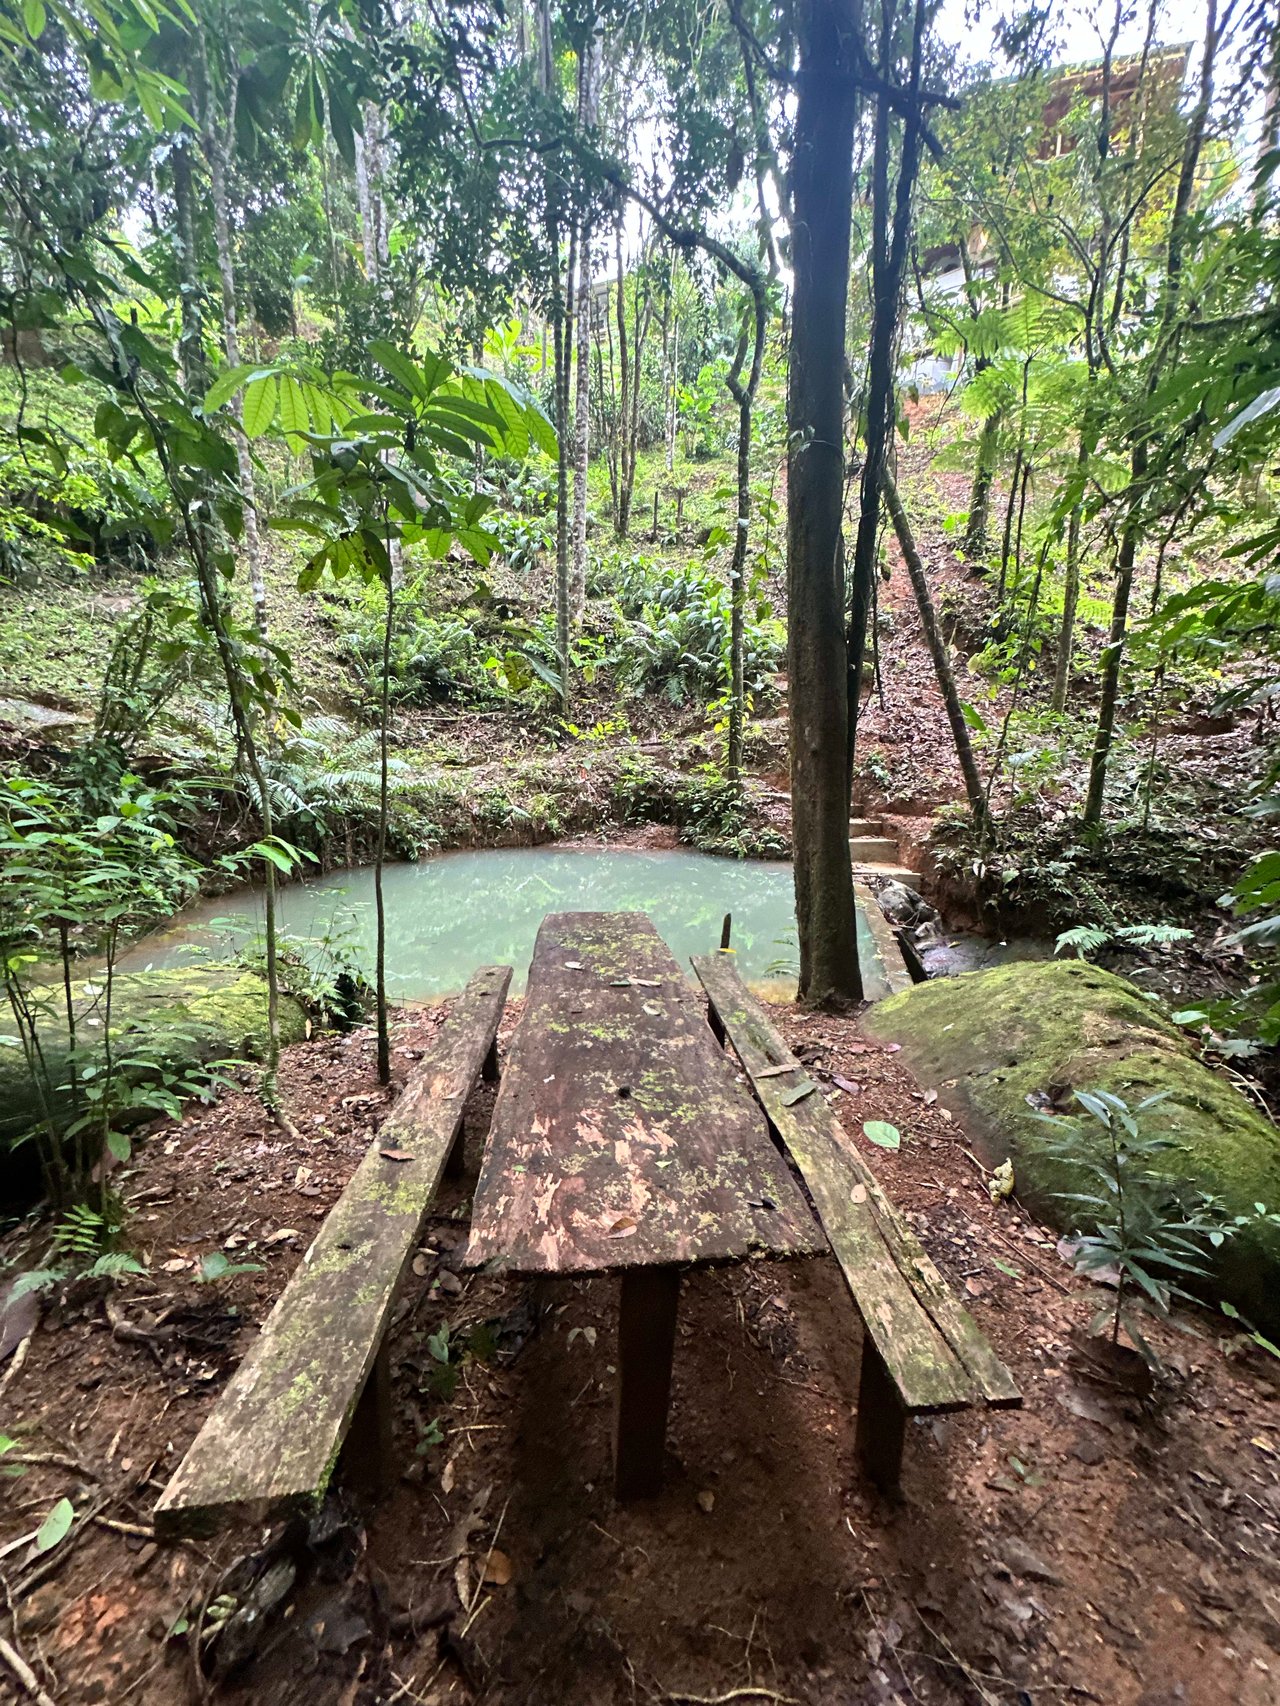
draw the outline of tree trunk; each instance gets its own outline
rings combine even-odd
[[[794,274],[788,412],[788,648],[794,864],[800,955],[799,998],[809,1006],[839,1007],[862,999],[849,845],[846,743],[848,684],[842,577],[839,572],[843,493],[844,353],[853,177],[852,152],[857,99],[853,74],[856,16],[852,0],[806,0],[800,9],[798,89],[792,171]]]
[[[370,106],[366,111],[364,136],[355,135],[355,175],[358,207],[360,218],[362,249],[366,279],[375,284],[379,274],[378,234],[370,179],[369,136],[373,110]]]
[[[376,1005],[377,1065],[379,1082],[384,1085],[390,1082],[390,1056],[386,977],[386,920],[383,878],[386,852],[389,784],[389,766],[388,759],[390,656],[393,632],[395,591],[389,576],[385,586],[386,601],[381,654],[381,692],[379,738],[379,806],[374,876],[376,925],[375,993]]]
[[[1108,761],[1113,739],[1121,668],[1138,542],[1137,516],[1131,514],[1125,525],[1117,554],[1116,569],[1117,579],[1109,637],[1102,664],[1102,685],[1097,727],[1090,762],[1089,782],[1082,820],[1087,825],[1096,825],[1101,821]],[[1135,471],[1139,458],[1136,445],[1133,460]],[[1145,452],[1141,459],[1145,465]]]
[[[763,362],[767,300],[762,286],[754,295],[751,306],[752,326],[743,325],[733,365],[727,378],[728,387],[738,406],[739,418],[737,454],[737,514],[730,574],[731,605],[730,688],[727,749],[727,774],[735,784],[741,778],[745,711],[744,667],[746,576],[751,506],[751,438],[753,407]],[[741,374],[749,342],[753,354],[746,384],[741,384]]]
[[[222,328],[224,355],[229,366],[239,366],[240,358],[236,279],[228,200],[228,154],[210,119],[203,131],[204,150],[210,181],[217,259],[222,295]],[[255,627],[264,645],[268,638],[268,618],[261,546],[256,505],[255,476],[249,442],[243,430],[243,394],[238,390],[231,404],[237,423],[235,435],[239,484],[244,498],[244,546],[249,572]]]
[[[616,485],[614,524],[617,537],[624,540],[628,533],[631,486],[628,464],[628,433],[631,410],[632,365],[626,315],[624,259],[622,245],[622,228],[620,222],[615,228],[615,249],[617,281],[616,321],[618,337],[619,393],[614,425],[618,474]]]
[[[673,473],[679,414],[679,362],[680,322],[678,316],[674,323],[672,335],[672,353],[670,369],[670,395],[666,437],[666,468],[669,475]]]
[[[996,447],[999,433],[1000,418],[998,413],[990,416],[984,421],[978,441],[977,457],[969,501],[966,528],[962,543],[964,555],[971,565],[981,562],[987,551],[990,502],[994,473]],[[978,362],[975,371],[981,371],[984,363]]]
[[[590,223],[584,221],[581,231],[577,286],[577,337],[574,464],[574,519],[570,601],[571,621],[580,621],[585,606],[587,561],[587,498],[590,434],[591,265],[590,260]],[[598,121],[598,107],[603,57],[603,30],[597,21],[591,29],[590,39],[579,61],[578,120],[583,131],[594,131]]]
[[[884,473],[885,498],[911,582],[921,620],[922,629],[933,663],[946,710],[975,825],[984,833],[989,827],[989,812],[947,649],[939,630],[923,562],[920,556],[894,480],[887,467]]]
[[[556,614],[557,650],[560,669],[560,710],[563,717],[569,716],[572,696],[571,673],[572,606],[571,589],[570,387],[573,362],[573,304],[565,296],[570,295],[577,261],[576,231],[570,234],[568,264],[565,275],[570,287],[567,292],[561,285],[558,270],[558,226],[554,216],[550,219],[551,253],[557,272],[553,310],[557,452],[556,527]]]
[[[859,517],[852,562],[847,649],[847,798],[851,801],[862,671],[876,575],[883,477],[894,419],[895,351],[903,280],[908,257],[912,202],[920,159],[921,125],[909,117],[904,121],[897,180],[890,203],[889,168],[891,113],[888,95],[882,92],[877,105],[872,168],[872,323],[867,365],[866,440],[860,486]],[[922,0],[916,1],[908,98],[918,101],[927,13]],[[890,30],[885,22],[880,71],[881,82],[887,86],[892,80]]]
[[[590,396],[591,282],[588,256],[589,232],[583,231],[583,253],[579,257],[574,444],[574,469],[573,492],[574,518],[570,595],[571,619],[580,621],[585,605],[587,565],[587,503],[590,436]]]
[[[1149,469],[1149,445],[1140,422],[1136,428],[1131,453],[1131,492],[1117,556],[1117,582],[1108,646],[1104,655],[1100,704],[1083,819],[1085,826],[1101,822],[1109,755],[1113,740],[1117,700],[1137,551],[1143,524],[1141,512],[1144,485]],[[1219,23],[1216,0],[1208,0],[1204,48],[1197,100],[1188,122],[1179,177],[1170,221],[1157,336],[1146,381],[1147,399],[1156,391],[1166,360],[1177,344],[1173,336],[1184,263],[1184,253],[1197,170],[1211,104],[1216,58],[1223,26]]]
[[[205,367],[200,304],[201,292],[195,231],[194,194],[189,135],[179,131],[171,152],[171,161],[175,214],[175,245],[179,276],[180,311],[179,364],[184,388],[193,401],[205,381]]]
[[[1065,710],[1069,692],[1074,633],[1080,586],[1080,544],[1081,528],[1080,507],[1077,503],[1072,509],[1068,524],[1063,610],[1058,636],[1051,704],[1053,710],[1061,715]],[[1077,467],[1083,470],[1089,456],[1083,434],[1077,456]]]

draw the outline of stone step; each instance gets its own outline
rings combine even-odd
[[[918,891],[921,886],[920,873],[910,868],[894,863],[882,863],[855,860],[853,862],[853,872],[855,877],[864,880],[896,881]]]
[[[873,835],[853,835],[850,839],[850,847],[851,857],[856,861],[864,861],[874,863],[890,863],[898,860],[899,852],[896,838]]]
[[[858,838],[877,835],[883,828],[883,822],[882,818],[852,817],[849,824],[849,832],[851,837]]]

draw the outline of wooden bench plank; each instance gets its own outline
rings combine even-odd
[[[937,1413],[981,1404],[1007,1408],[1021,1403],[1017,1388],[968,1312],[963,1309],[864,1161],[850,1148],[817,1087],[799,1100],[790,1100],[809,1077],[739,978],[727,954],[695,957],[693,966],[777,1133],[797,1163],[878,1352],[909,1414]]]
[[[475,973],[397,1102],[157,1504],[153,1518],[158,1536],[206,1533],[235,1513],[266,1521],[312,1503],[326,1488],[387,1326],[398,1286],[449,1154],[459,1140],[466,1100],[491,1055],[511,976],[511,967],[485,967]],[[409,1161],[386,1159],[385,1148],[412,1155]]]
[[[466,1265],[523,1273],[612,1273],[649,1264],[684,1264],[818,1253],[826,1246],[805,1200],[769,1137],[761,1112],[713,1041],[698,1003],[671,952],[644,913],[565,913],[548,915],[539,930],[524,1013],[506,1064],[475,1199]]]

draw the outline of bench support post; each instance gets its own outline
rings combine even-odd
[[[482,1080],[486,1082],[497,1082],[500,1077],[500,1072],[497,1041],[495,1037],[483,1062],[481,1074]]]
[[[709,1002],[707,1010],[708,1023],[718,1045],[723,1049],[726,1045],[727,1038],[726,1031],[714,1004]]]
[[[620,1500],[653,1497],[661,1491],[680,1278],[676,1267],[656,1266],[628,1269],[622,1274],[619,1318],[617,1410],[615,1441],[615,1495]]]
[[[465,1120],[460,1120],[457,1131],[452,1141],[444,1163],[443,1176],[448,1179],[459,1179],[465,1171]]]
[[[864,1330],[856,1419],[856,1450],[863,1472],[874,1485],[886,1493],[895,1490],[899,1484],[907,1417],[896,1386],[870,1333]]]
[[[342,1476],[355,1492],[374,1499],[388,1491],[393,1479],[393,1453],[390,1356],[388,1343],[383,1339],[354,1412],[341,1457]]]

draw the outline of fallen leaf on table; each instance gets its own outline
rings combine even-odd
[[[623,1237],[633,1234],[638,1228],[638,1224],[634,1218],[623,1214],[610,1223],[606,1229],[609,1235],[615,1237]]]
[[[761,1070],[755,1074],[757,1079],[771,1078],[788,1074],[800,1069],[798,1063],[792,1064],[782,1064],[769,1067]]]
[[[811,1080],[805,1082],[784,1094],[782,1098],[783,1105],[789,1107],[796,1104],[814,1092],[817,1087]]]
[[[863,1123],[863,1133],[870,1142],[888,1150],[899,1150],[901,1143],[901,1134],[895,1126],[887,1122],[876,1120],[872,1120]]]
[[[395,1162],[408,1162],[414,1159],[413,1153],[396,1147],[382,1147],[379,1152],[382,1158]]]

